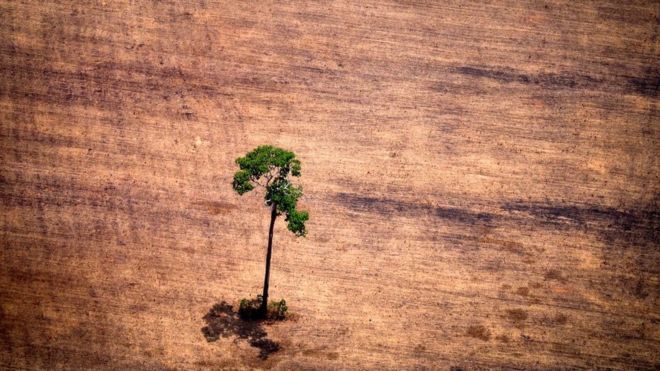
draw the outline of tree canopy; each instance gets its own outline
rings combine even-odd
[[[262,145],[242,157],[236,158],[236,163],[241,169],[235,173],[232,185],[234,190],[240,195],[247,193],[257,187],[265,187],[265,203],[269,206],[275,204],[277,215],[285,215],[288,229],[298,236],[306,235],[305,223],[309,218],[308,212],[296,210],[298,199],[303,195],[302,187],[293,185],[290,181],[289,176],[299,177],[301,173],[301,166],[300,161],[296,159],[294,153],[286,150],[268,145]]]

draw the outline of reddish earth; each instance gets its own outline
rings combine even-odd
[[[347,2],[292,2],[130,1],[9,1],[0,2],[0,363],[2,369],[165,369],[234,368],[329,369],[570,368],[657,369],[660,365],[659,133],[658,3],[653,1]],[[271,288],[272,299],[287,298],[292,320],[248,327],[234,321],[230,311],[208,312],[223,300],[232,303],[261,291],[269,213],[258,193],[238,197],[230,187],[235,158],[265,142],[294,151],[302,161],[303,208],[310,211],[309,237],[296,239],[280,220],[276,227]],[[215,325],[233,329],[230,336],[209,342],[202,331],[210,320]]]

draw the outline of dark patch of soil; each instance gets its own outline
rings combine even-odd
[[[476,338],[480,339],[484,341],[488,341],[489,340],[491,335],[490,332],[485,326],[481,325],[473,325],[467,328],[467,335]]]
[[[507,311],[507,316],[510,321],[514,323],[515,326],[520,328],[523,327],[525,321],[528,317],[528,313],[525,311],[521,309],[510,309],[508,310]]]
[[[515,83],[535,85],[548,89],[552,89],[567,88],[572,89],[576,88],[591,89],[599,88],[603,85],[603,81],[590,76],[577,74],[557,74],[551,73],[529,74],[524,73],[511,69],[497,69],[466,66],[462,66],[452,69],[452,72],[473,77],[491,79],[503,83]]]
[[[530,291],[528,287],[519,287],[516,291],[517,294],[521,296],[528,296]]]
[[[545,275],[545,279],[548,280],[555,280],[559,282],[566,283],[567,279],[563,276],[562,272],[556,269],[552,269],[548,271],[547,271]]]
[[[368,212],[388,215],[397,213],[407,215],[428,214],[440,219],[452,221],[458,223],[471,225],[480,224],[487,224],[491,222],[494,216],[489,213],[483,212],[476,212],[471,210],[451,207],[442,207],[429,204],[418,203],[385,198],[378,198],[346,193],[338,193],[336,196],[336,201],[350,209],[361,212]]]
[[[660,85],[660,70],[656,68],[648,68],[646,71],[646,76],[642,76],[630,77],[628,80],[632,91],[646,97],[652,98],[656,98],[658,95],[658,89]]]
[[[623,239],[636,245],[654,245],[660,237],[660,213],[655,204],[646,205],[634,210],[621,210],[614,208],[594,205],[549,204],[518,202],[505,203],[502,208],[509,212],[521,212],[530,215],[539,222],[552,225],[556,227],[567,227],[580,228],[598,233],[603,240],[610,242],[619,239]]]
[[[561,326],[565,325],[568,321],[568,316],[562,313],[557,313],[552,317],[544,316],[541,321],[542,324],[550,327]]]

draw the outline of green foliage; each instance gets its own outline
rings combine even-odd
[[[275,204],[277,215],[286,214],[287,228],[298,236],[306,235],[305,223],[309,218],[308,212],[296,210],[298,199],[303,195],[302,187],[293,185],[288,178],[289,175],[297,177],[301,176],[301,162],[295,158],[295,153],[271,146],[265,145],[258,147],[244,156],[235,160],[241,169],[235,173],[233,183],[234,190],[241,195],[252,190],[257,186],[265,187],[265,201],[268,206]]]
[[[233,188],[241,195],[254,189],[254,185],[250,182],[250,172],[243,170],[239,170],[241,171],[236,172],[234,176],[233,184]]]
[[[286,319],[288,308],[284,299],[280,301],[271,301],[268,306],[266,316],[261,312],[261,305],[263,301],[262,295],[257,295],[256,299],[247,299],[245,298],[240,301],[238,313],[241,319],[248,321],[257,320],[282,320]]]
[[[291,169],[291,174],[294,176],[299,177],[301,174],[301,165],[300,161],[296,159],[292,159],[290,163]]]
[[[240,301],[238,313],[241,319],[246,320],[254,320],[262,318],[262,314],[260,310],[261,304],[263,301],[263,297],[258,294],[256,299],[245,299],[245,298]]]
[[[308,212],[304,211],[300,212],[294,209],[287,213],[286,221],[288,222],[287,228],[298,236],[302,236],[306,235],[305,223],[309,218]]]
[[[275,301],[270,301],[268,308],[268,316],[270,319],[281,320],[285,320],[288,309],[285,299],[280,300],[279,302]]]
[[[267,145],[262,145],[250,152],[245,156],[237,159],[236,162],[239,166],[241,170],[245,170],[254,180],[258,180],[262,176],[269,173],[274,169],[278,169],[279,177],[286,177],[289,173],[291,169],[294,169],[292,176],[300,176],[300,162],[295,159],[295,153]]]

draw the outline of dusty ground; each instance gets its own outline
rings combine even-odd
[[[654,369],[660,368],[659,131],[658,2],[649,1],[371,2],[260,2],[259,6],[233,1],[3,1],[0,11],[0,368],[212,369],[245,367],[379,369],[604,367]],[[271,286],[273,299],[286,298],[295,320],[263,326],[269,338],[282,348],[265,359],[246,341],[225,338],[209,343],[200,329],[214,304],[256,294],[261,288],[269,212],[257,194],[239,197],[230,190],[235,158],[266,142],[295,151],[303,162],[304,209],[310,210],[309,237],[298,239],[277,224]]]

